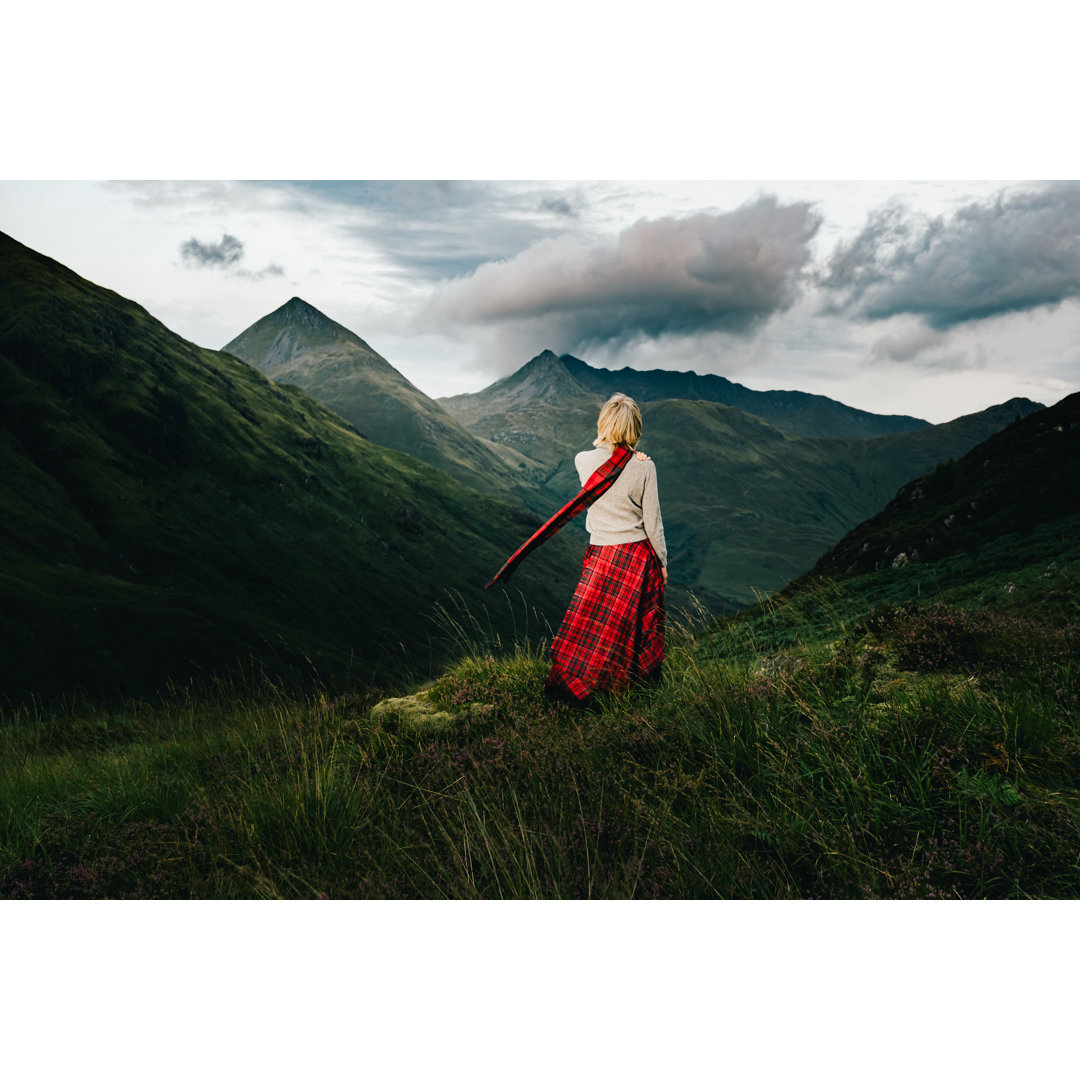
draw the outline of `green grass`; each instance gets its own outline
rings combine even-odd
[[[521,645],[500,638],[462,606],[445,614],[446,630],[472,642],[472,649],[415,698],[439,721],[388,708],[370,715],[375,701],[410,688],[365,686],[349,694],[299,696],[251,677],[221,684],[215,696],[174,694],[120,709],[15,710],[0,725],[0,895],[9,897],[654,898],[1080,898],[1080,680],[1078,619],[1043,618],[1035,590],[1012,611],[931,602],[869,607],[831,585],[797,613],[782,601],[716,625],[674,614],[663,684],[602,701],[586,713],[545,698],[544,626],[523,629]]]

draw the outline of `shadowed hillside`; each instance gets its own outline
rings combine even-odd
[[[386,668],[425,669],[442,647],[429,615],[449,589],[460,590],[480,617],[507,631],[514,623],[505,597],[487,597],[481,585],[537,523],[533,514],[479,494],[417,459],[376,445],[296,387],[276,385],[233,356],[196,347],[167,329],[141,308],[0,233],[0,696],[47,695],[77,689],[146,692],[166,679],[200,676],[252,656],[277,669],[365,679]],[[574,580],[580,555],[574,540],[560,536],[529,562],[516,582],[550,619],[562,616],[566,590],[550,583]]]
[[[1051,407],[1023,419],[981,443],[957,461],[951,461],[904,486],[884,510],[856,528],[820,559],[813,572],[817,575],[846,575],[920,562],[934,562],[963,553],[974,554],[990,540],[1010,535],[1029,536],[1038,528],[1080,516],[1080,394],[1073,394]]]

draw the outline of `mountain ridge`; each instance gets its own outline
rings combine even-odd
[[[260,359],[256,366],[265,373],[290,363],[308,349],[316,345],[352,344],[377,356],[368,344],[358,335],[332,320],[312,305],[296,295],[280,307],[262,318],[223,347],[221,351],[238,355],[237,348],[251,354],[259,353]]]
[[[624,392],[641,403],[672,398],[708,401],[734,406],[769,421],[782,430],[806,437],[868,437],[928,427],[928,422],[914,417],[870,413],[820,395],[788,390],[755,391],[718,375],[681,371],[596,368],[569,354],[559,356],[547,348],[516,371],[480,391],[436,399],[474,431],[481,416],[496,412],[498,407],[508,408],[525,404],[535,396],[537,388],[551,387],[578,388],[583,395],[607,397],[616,392]]]

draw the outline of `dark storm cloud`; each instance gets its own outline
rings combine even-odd
[[[744,335],[775,313],[790,307],[799,295],[801,276],[810,258],[809,244],[821,223],[819,215],[805,201],[782,205],[774,196],[764,196],[731,212],[639,221],[614,238],[586,239],[566,234],[540,241],[508,261],[484,265],[468,278],[449,283],[437,296],[429,313],[435,320],[493,325],[532,322],[563,349],[717,330]]]
[[[276,263],[271,263],[259,271],[252,271],[237,265],[244,258],[244,245],[238,238],[225,233],[219,243],[204,243],[193,237],[181,245],[181,258],[186,265],[193,267],[210,267],[226,270],[229,277],[257,280],[284,275],[284,269]]]
[[[989,202],[967,204],[948,219],[918,216],[897,203],[873,213],[862,231],[851,243],[839,246],[820,282],[831,293],[830,310],[850,313],[867,320],[883,320],[899,314],[917,315],[928,326],[938,330],[993,316],[1051,306],[1080,296],[1080,183],[1062,183],[1034,192],[1002,193]]]
[[[196,266],[229,267],[243,259],[244,245],[234,236],[225,233],[219,243],[204,243],[193,237],[185,242],[181,247],[181,257],[186,264]]]
[[[272,183],[277,190],[292,196],[294,210],[315,214],[330,204],[354,212],[342,226],[345,234],[371,245],[414,280],[436,282],[469,274],[485,263],[509,258],[543,238],[558,234],[585,203],[579,192],[558,192],[521,185],[476,181],[293,181]]]
[[[569,218],[577,218],[579,211],[566,197],[553,195],[542,198],[539,205],[542,211]]]

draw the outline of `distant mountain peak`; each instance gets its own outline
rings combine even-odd
[[[521,403],[538,395],[548,396],[552,393],[559,390],[577,395],[588,392],[578,382],[570,371],[567,362],[571,357],[558,355],[550,349],[545,349],[511,375],[493,385],[490,389],[495,390],[501,399]]]
[[[332,319],[300,297],[294,296],[284,304],[259,320],[223,347],[223,351],[228,352],[267,372],[288,363],[307,350],[322,346],[352,343],[375,355],[370,346],[357,335]]]
[[[567,361],[571,358],[567,355],[561,356],[550,349],[545,349],[523,365],[515,374],[532,375],[538,372],[559,372],[567,370]]]
[[[328,319],[325,315],[312,305],[299,296],[294,296],[277,310],[278,312],[285,313],[291,316],[294,313],[312,313],[322,319]]]
[[[298,296],[294,296],[283,305],[264,318],[280,324],[298,323],[312,329],[324,331],[330,328],[348,331],[315,307]]]
[[[712,402],[736,408],[764,420],[785,433],[807,438],[867,438],[931,427],[925,420],[904,416],[875,414],[856,409],[824,396],[797,391],[755,391],[719,375],[663,369],[641,370],[629,367],[613,370],[594,366],[570,354],[559,355],[546,348],[521,367],[478,392],[439,399],[443,405],[476,433],[500,442],[497,428],[485,428],[486,418],[510,413],[533,401],[566,409],[575,405],[589,409],[618,392],[625,393],[642,405],[670,399]],[[512,429],[516,432],[519,426],[515,417]]]
[[[1004,412],[1010,411],[1016,414],[1016,419],[1021,419],[1031,413],[1046,408],[1043,404],[1024,397],[1014,397],[1005,402],[1001,403],[997,408]]]

